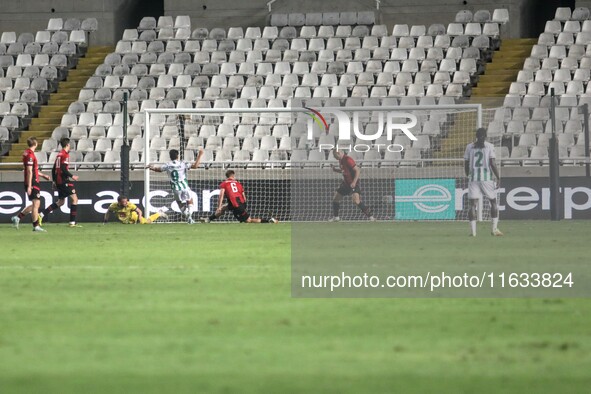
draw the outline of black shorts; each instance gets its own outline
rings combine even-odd
[[[246,210],[246,206],[245,204],[241,204],[237,207],[235,207],[230,204],[229,206],[229,210],[233,213],[234,217],[240,222],[246,222],[249,218],[250,216]]]
[[[27,194],[29,200],[31,201],[36,200],[34,199],[40,200],[40,190],[39,186],[32,186],[32,189],[31,194]],[[25,194],[27,190],[27,189],[25,186]]]
[[[351,188],[351,187],[348,183],[343,182],[339,187],[337,190],[338,193],[343,196],[347,196],[351,195],[355,193],[361,194],[361,188],[359,182],[356,184],[355,188]]]
[[[60,199],[64,199],[70,196],[71,195],[76,194],[75,188],[73,183],[67,183],[65,184],[60,184],[56,185],[56,188],[58,192],[58,198]]]

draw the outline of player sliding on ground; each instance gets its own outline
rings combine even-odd
[[[233,170],[229,170],[225,173],[227,179],[220,184],[220,192],[217,209],[210,217],[202,218],[200,220],[207,223],[217,219],[226,211],[230,210],[238,221],[242,223],[277,223],[278,221],[272,217],[268,218],[252,218],[246,210],[246,198],[243,187],[240,182],[235,179],[235,173]],[[228,200],[224,205],[224,198]]]
[[[339,213],[341,199],[345,196],[351,195],[352,202],[362,211],[369,220],[374,221],[375,219],[372,215],[371,211],[361,200],[361,190],[359,178],[361,171],[354,160],[344,152],[333,149],[332,154],[339,162],[339,168],[331,164],[332,171],[343,174],[344,180],[336,191],[334,195],[332,203],[333,217],[328,220],[331,221],[340,221]]]
[[[150,224],[157,220],[160,217],[167,218],[166,214],[162,212],[158,212],[146,218],[143,217],[142,212],[136,205],[130,202],[126,196],[119,196],[116,202],[112,203],[105,214],[103,224],[107,224],[111,212],[115,213],[120,222],[124,224]]]
[[[167,163],[160,167],[152,165],[149,166],[149,169],[156,172],[167,172],[170,179],[170,184],[173,191],[174,197],[178,205],[182,215],[186,218],[188,224],[193,224],[194,222],[191,216],[191,209],[193,204],[193,200],[191,196],[191,190],[188,185],[187,176],[187,171],[190,169],[196,169],[199,165],[204,153],[203,149],[200,149],[196,160],[192,163],[178,160],[179,154],[179,150],[173,149],[168,153],[172,161]]]
[[[476,132],[476,141],[467,145],[464,157],[465,161],[465,173],[469,180],[468,197],[470,201],[469,216],[471,231],[471,236],[476,236],[476,209],[479,198],[485,197],[489,199],[491,207],[492,227],[491,235],[496,236],[502,236],[503,234],[498,228],[499,213],[498,209],[496,188],[500,188],[500,176],[495,161],[496,156],[494,146],[490,143],[486,141],[486,129],[480,127]],[[496,187],[492,177],[493,173],[496,179]]]

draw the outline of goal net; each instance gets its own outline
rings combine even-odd
[[[198,169],[189,171],[188,181],[193,197],[193,219],[209,216],[216,209],[219,187],[228,169],[233,169],[245,189],[248,210],[252,217],[273,216],[280,220],[303,221],[324,221],[332,217],[332,201],[335,191],[343,181],[343,176],[332,169],[339,164],[330,151],[337,149],[348,154],[361,170],[359,184],[363,201],[377,220],[467,220],[467,180],[464,175],[464,152],[466,145],[473,140],[477,127],[486,127],[493,116],[478,105],[388,106],[384,105],[339,107],[313,100],[301,101],[292,100],[286,107],[254,108],[254,101],[249,108],[158,109],[146,110],[143,160],[146,165],[170,162],[169,150],[179,150],[181,160],[193,162],[200,148],[204,148],[205,154]],[[184,221],[173,195],[168,174],[145,170],[145,190],[148,212],[165,209],[170,223]],[[339,217],[343,220],[365,220],[366,216],[345,196],[341,204]],[[488,202],[482,201],[479,211],[482,220],[489,217]],[[233,216],[228,213],[219,220],[232,222]],[[500,146],[501,140],[489,139],[496,146]]]

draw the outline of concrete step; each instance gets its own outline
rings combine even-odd
[[[498,81],[479,82],[477,86],[475,87],[482,88],[492,88],[505,87],[509,85],[507,82],[503,81],[500,81],[496,80]]]
[[[510,74],[506,74],[492,75],[488,74],[482,75],[479,79],[477,86],[481,87],[490,83],[510,83],[515,81],[517,73]]]
[[[43,132],[52,131],[61,125],[58,123],[56,124],[45,124],[30,126],[28,131],[33,132]]]
[[[113,52],[115,48],[116,47],[110,46],[90,46],[87,51],[87,55],[89,54],[107,52]]]
[[[49,104],[54,105],[68,105],[77,100],[78,96],[77,96],[72,99],[70,98],[50,98],[49,103]]]
[[[46,114],[60,112],[64,113],[63,112],[67,111],[68,107],[68,105],[46,105],[41,107],[39,113],[42,114]]]
[[[66,80],[61,82],[62,83],[66,82],[67,83],[76,83],[80,84],[81,83],[83,84],[94,71],[90,72],[92,73],[86,74],[79,74],[81,75],[74,74],[70,74],[67,78]]]
[[[12,146],[11,151],[17,152],[21,152],[27,149],[28,147],[27,143],[25,142],[23,143],[19,142],[17,143],[13,143]],[[37,142],[40,144],[43,142],[39,141]]]
[[[498,69],[487,69],[485,74],[480,75],[480,79],[487,76],[517,76],[519,70],[509,69],[502,69],[496,68]]]
[[[495,59],[515,59],[527,57],[531,54],[531,48],[527,47],[527,48],[518,49],[504,50],[496,52],[494,56]]]
[[[503,39],[501,45],[508,45],[525,44],[534,45],[538,42],[538,38],[511,38],[507,39]]]
[[[81,88],[71,87],[66,87],[58,86],[58,93],[56,94],[78,94],[80,89]],[[62,84],[61,82],[60,85]]]
[[[502,106],[504,99],[504,95],[502,95],[498,97],[491,97],[483,98],[485,97],[471,98],[468,102],[468,103],[473,104],[482,104],[484,108],[496,108]]]
[[[492,87],[482,88],[476,87],[472,89],[472,97],[488,97],[493,95],[506,94],[507,94],[509,90],[509,86],[500,86],[496,87]]]
[[[88,79],[88,77],[83,79],[79,81],[73,80],[75,81],[62,81],[58,86],[58,94],[61,93],[66,93],[74,91],[74,89],[78,91],[85,86],[85,84]]]
[[[490,70],[515,70],[520,71],[523,67],[523,59],[518,61],[494,62],[487,64],[486,69],[486,73]]]
[[[49,114],[45,114],[41,117],[39,117],[31,119],[31,124],[48,123],[48,122],[57,121],[61,120],[62,114],[60,113],[52,113],[51,115]]]
[[[55,114],[50,117],[51,116],[47,116],[40,118],[35,118],[31,119],[30,127],[31,126],[36,126],[44,124],[49,125],[55,124],[61,122],[62,114],[63,113],[55,113]]]
[[[55,117],[46,119],[35,118],[32,120],[38,120],[33,123],[32,121],[30,125],[29,126],[29,130],[42,131],[44,126],[46,130],[60,125],[62,115],[60,114],[60,115]]]
[[[40,126],[45,125],[50,126],[58,124],[58,126],[61,122],[62,114],[57,114],[59,115],[49,118],[33,118],[32,121],[29,126],[31,127],[36,126]]]
[[[37,137],[38,141],[41,141],[47,139],[51,137],[52,132],[48,131],[23,131],[20,136],[18,143],[26,143],[27,139],[30,137]]]
[[[51,97],[48,103],[52,105],[56,104],[60,105],[61,104],[69,104],[73,101],[77,100],[79,93],[72,93],[68,94],[61,94],[54,96],[56,97]]]

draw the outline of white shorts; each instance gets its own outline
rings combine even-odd
[[[182,190],[173,190],[173,194],[176,201],[179,202],[183,202],[187,201],[191,199],[191,190],[189,189],[186,189]]]
[[[469,181],[468,194],[469,199],[478,199],[483,196],[490,200],[493,200],[497,198],[497,193],[495,189],[495,181]]]

